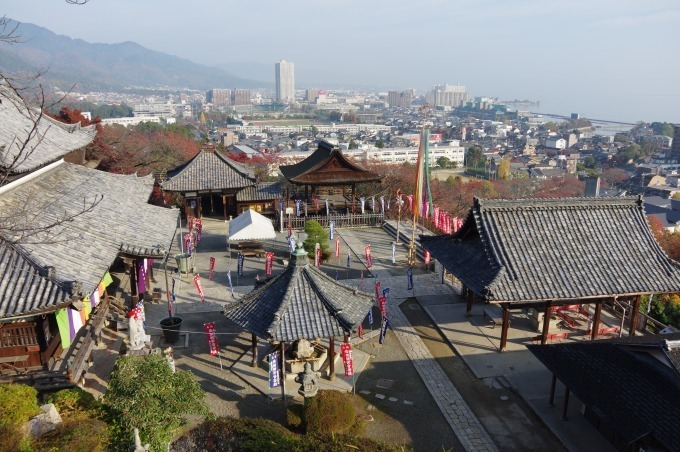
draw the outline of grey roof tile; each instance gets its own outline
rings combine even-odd
[[[52,266],[55,270],[54,280],[58,282],[81,282],[85,293],[94,290],[116,257],[121,252],[144,257],[163,257],[170,248],[175,233],[179,211],[151,205],[147,203],[154,185],[151,176],[141,178],[134,175],[123,175],[107,173],[68,163],[63,162],[54,168],[9,189],[0,196],[0,215],[6,218],[8,212],[22,214],[16,216],[17,227],[37,231],[41,228],[66,218],[70,219],[44,232],[36,232],[17,243],[16,247],[38,267]],[[78,214],[95,199],[101,199],[92,210]],[[11,235],[7,240],[14,241],[19,237]]]
[[[636,197],[622,198],[572,198],[505,200],[476,200],[462,228],[454,235],[421,237],[422,245],[465,285],[492,302],[556,300],[647,293],[680,291],[680,271],[676,263],[668,258],[654,239],[645,216],[642,200]]]
[[[82,127],[78,124],[71,125],[62,123],[47,116],[41,115],[40,110],[33,108],[27,108],[22,100],[9,88],[2,81],[0,84],[0,168],[10,169],[10,174],[21,174],[29,172],[56,161],[73,151],[85,147],[93,141],[97,131],[94,126]]]
[[[297,266],[294,257],[287,268],[264,286],[252,292],[226,310],[225,315],[236,323],[257,336],[269,340],[290,342],[303,338],[307,339],[340,337],[356,329],[366,316],[373,303],[373,296],[344,285],[327,276],[323,272],[308,264]]]
[[[270,182],[268,183],[259,183],[255,186],[249,186],[239,191],[236,195],[236,200],[240,202],[245,201],[268,201],[280,199],[282,197],[280,184]]]
[[[161,184],[163,190],[177,192],[239,189],[256,185],[256,181],[252,173],[253,169],[245,165],[234,161],[224,156],[217,151],[203,149],[197,155],[186,163],[168,172],[168,180]]]

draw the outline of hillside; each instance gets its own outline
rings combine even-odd
[[[75,83],[75,90],[80,92],[111,90],[119,90],[127,86],[159,86],[180,87],[203,90],[214,88],[245,88],[266,87],[273,84],[238,77],[221,69],[204,66],[178,57],[147,49],[133,42],[127,42],[116,44],[97,44],[56,34],[44,28],[23,22],[18,29],[22,42],[14,45],[0,43],[0,72],[11,74],[48,70],[42,79],[42,83],[68,90]],[[8,30],[14,26],[11,22]]]

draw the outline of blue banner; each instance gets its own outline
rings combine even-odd
[[[227,276],[228,281],[228,285],[230,289],[232,296],[233,298],[234,296],[234,295],[232,283],[230,272],[231,271],[228,271]]]
[[[244,254],[238,253],[237,262],[237,275],[239,276],[243,276],[244,257],[246,256],[242,255]]]
[[[413,288],[413,274],[412,269],[413,268],[409,267],[407,273],[408,282],[407,285],[407,290],[412,290]]]
[[[282,198],[280,201],[280,211],[283,212],[284,210],[284,201]]]
[[[335,280],[338,281],[339,279],[339,273],[337,269],[336,271]]]
[[[370,308],[368,314],[368,321],[369,325],[373,326],[373,319],[372,308]]]
[[[384,288],[382,292],[383,295],[386,299],[388,303],[389,301],[389,288]]]
[[[279,361],[278,353],[275,352],[268,355],[269,359],[269,388],[275,388],[280,386],[280,378],[278,361]]]
[[[300,206],[301,202],[300,200],[296,200],[295,202],[296,206],[296,216],[299,217],[300,217]]]
[[[347,266],[349,269],[350,265],[350,255],[348,251],[347,262]],[[348,250],[349,252],[349,247]]]
[[[388,319],[387,317],[383,317],[381,327],[379,339],[379,344],[383,344],[389,324]]]
[[[288,238],[289,245],[290,251],[292,253],[296,252],[295,251],[295,240],[292,236]]]
[[[334,221],[330,221],[330,240],[333,240],[334,238]]]

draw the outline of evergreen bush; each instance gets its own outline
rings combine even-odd
[[[323,258],[327,259],[330,254],[328,251],[329,245],[328,241],[329,239],[328,232],[322,227],[318,221],[314,220],[310,220],[305,223],[305,232],[307,236],[303,243],[303,246],[308,255],[311,259],[315,259],[315,247],[316,243],[320,244],[322,250]]]
[[[305,400],[304,420],[307,433],[344,433],[350,430],[353,426],[356,420],[356,414],[354,406],[348,395],[342,392],[329,390],[331,391],[319,391],[315,397]]]

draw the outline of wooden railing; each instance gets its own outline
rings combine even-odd
[[[103,299],[98,305],[86,326],[81,329],[74,341],[77,345],[77,349],[72,357],[68,359],[68,377],[71,382],[77,383],[82,376],[85,369],[95,344],[99,340],[99,336],[105,324],[109,308],[109,303],[108,299]]]
[[[384,221],[384,215],[381,213],[371,213],[369,214],[344,214],[325,216],[327,215],[316,215],[296,217],[297,216],[284,216],[284,230],[290,227],[294,230],[304,230],[306,221],[314,220],[320,223],[323,228],[330,228],[330,221],[334,221],[334,227],[339,228],[380,227]],[[275,230],[281,225],[278,219],[274,221]]]

